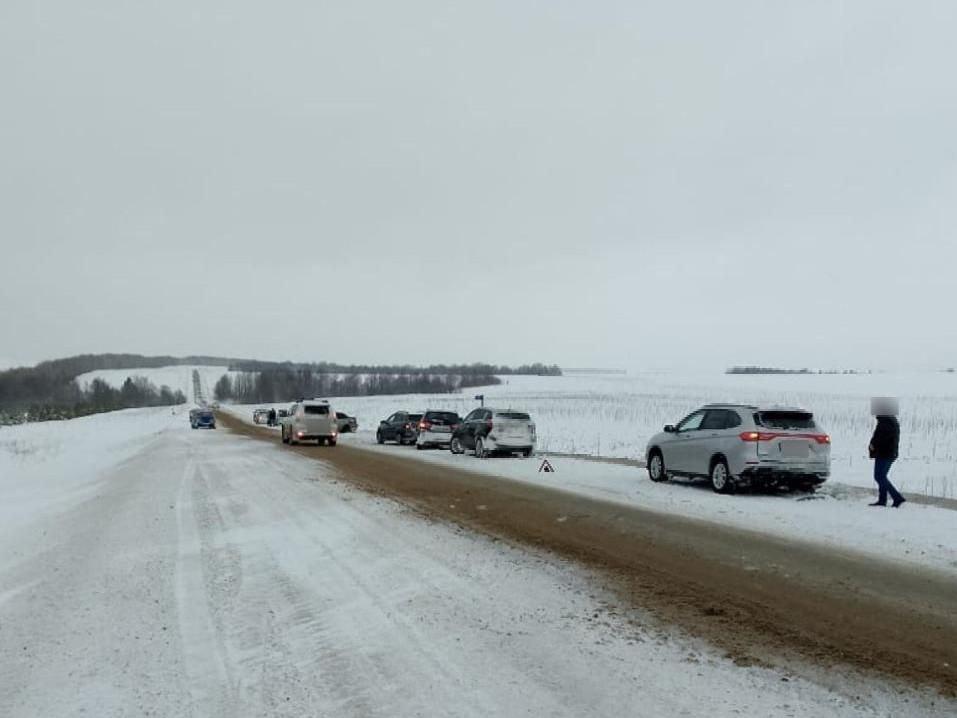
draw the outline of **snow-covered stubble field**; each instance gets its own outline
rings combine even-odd
[[[949,498],[957,498],[957,374],[939,372],[842,375],[728,375],[717,373],[646,372],[623,375],[568,375],[560,377],[504,377],[501,385],[468,389],[454,395],[413,395],[333,398],[335,408],[357,416],[361,431],[374,431],[379,421],[397,410],[452,409],[463,415],[479,404],[473,397],[484,393],[487,405],[506,406],[530,412],[537,424],[540,451],[641,459],[648,438],[702,404],[717,401],[798,405],[813,411],[822,427],[832,435],[832,481],[861,486],[872,486],[871,467],[866,450],[873,426],[868,404],[871,396],[895,396],[901,398],[902,454],[891,475],[902,490]],[[84,382],[97,375],[119,386],[128,374],[144,375],[156,384],[166,383],[192,396],[191,366],[160,369],[98,372],[80,378]],[[222,367],[199,367],[204,383],[210,388],[226,370]]]
[[[503,385],[464,390],[460,395],[335,398],[336,408],[357,415],[361,430],[374,430],[378,422],[396,409],[450,408],[464,414],[479,404],[473,397],[484,393],[486,404],[530,411],[536,423],[541,451],[642,459],[646,441],[668,423],[674,423],[704,403],[725,401],[746,403],[798,405],[813,411],[822,427],[832,436],[832,480],[853,485],[872,486],[871,463],[866,453],[874,422],[868,408],[871,396],[899,396],[901,403],[901,458],[891,473],[903,490],[950,498],[957,497],[957,373],[842,375],[753,375],[639,373],[624,375],[568,375],[561,377],[503,377]]]

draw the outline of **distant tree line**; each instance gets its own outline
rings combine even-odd
[[[45,383],[42,375],[27,376],[27,385],[20,385],[4,376],[12,372],[0,372],[0,426],[29,422],[68,419],[92,414],[137,407],[178,405],[186,402],[186,398],[181,391],[174,391],[165,385],[158,388],[143,377],[128,377],[118,390],[102,379],[96,378],[86,387],[80,387],[72,376],[64,381],[62,375],[48,375]],[[26,386],[35,393],[30,397],[26,397]],[[12,394],[18,398],[11,399]]]
[[[453,393],[463,388],[499,384],[501,379],[493,375],[473,374],[466,375],[413,373],[405,374],[348,374],[317,372],[307,369],[272,369],[249,371],[234,375],[224,374],[213,387],[216,400],[248,404],[291,401],[301,397],[329,397],[410,394],[415,393]]]
[[[77,385],[76,378],[91,371],[155,368],[178,365],[228,366],[233,370],[251,373],[249,378],[237,379],[238,387],[223,386],[224,398],[248,402],[279,401],[306,395],[329,396],[411,393],[447,393],[465,387],[500,383],[494,375],[561,375],[559,366],[537,363],[512,368],[480,363],[465,365],[435,365],[428,367],[377,365],[344,365],[328,362],[305,364],[282,363],[200,355],[182,357],[111,353],[107,354],[87,354],[42,362],[33,367],[19,367],[0,372],[0,423],[66,418],[136,406],[171,405],[187,401],[181,392],[147,386],[139,379],[129,378],[122,389],[114,389],[103,381],[93,381],[87,389]]]
[[[737,366],[727,369],[725,374],[784,375],[808,375],[812,374],[823,375],[834,375],[838,374],[851,375],[865,373],[855,369],[833,370],[813,370],[805,368],[799,369],[789,369],[753,366]]]
[[[562,376],[562,369],[557,365],[546,365],[542,363],[535,363],[512,367],[483,363],[461,364],[439,364],[422,367],[407,365],[347,365],[328,362],[302,363],[243,360],[231,363],[229,369],[233,371],[246,372],[258,372],[276,370],[313,372],[319,374],[373,375],[386,376],[390,375],[429,376],[457,376],[461,377],[476,376],[515,375]]]

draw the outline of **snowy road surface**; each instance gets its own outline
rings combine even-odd
[[[149,409],[0,431],[0,504],[8,521],[0,533],[0,716],[31,716],[462,716],[861,715],[948,715],[955,705],[934,694],[823,674],[815,681],[756,667],[741,667],[709,648],[635,612],[623,613],[587,572],[553,556],[523,550],[445,523],[430,521],[390,500],[364,493],[339,480],[332,468],[298,454],[224,431],[190,431],[183,417]]]

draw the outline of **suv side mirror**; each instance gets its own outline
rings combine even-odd
[[[669,433],[675,433],[677,432],[677,428],[673,425],[669,424],[664,427],[664,432]]]

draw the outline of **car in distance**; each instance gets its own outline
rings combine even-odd
[[[730,493],[740,486],[813,490],[830,476],[830,437],[818,425],[812,413],[800,408],[721,404],[709,404],[688,415],[676,425],[668,425],[648,442],[646,449],[647,468],[651,481],[664,481],[673,476],[708,479],[715,493]]]
[[[339,433],[353,433],[357,431],[358,426],[357,419],[344,413],[336,410],[335,414]]]
[[[507,454],[520,453],[527,457],[534,452],[536,441],[536,427],[528,413],[509,409],[503,410],[485,407],[474,410],[468,414],[452,435],[450,442],[450,451],[455,454],[461,454],[471,449],[477,457],[484,458],[493,454]]]
[[[215,416],[213,412],[207,409],[194,409],[190,411],[190,421],[192,429],[205,428],[212,429],[216,428]]]
[[[264,408],[259,408],[253,411],[253,422],[256,424],[265,424],[267,421],[269,410]]]
[[[453,432],[461,422],[461,418],[456,412],[437,410],[427,410],[419,421],[416,439],[416,446],[419,450],[431,447],[449,446]]]
[[[330,446],[336,446],[339,432],[334,412],[328,401],[316,399],[301,399],[289,407],[288,414],[280,419],[281,437],[283,443],[294,445],[302,441],[316,441],[318,446],[324,443]]]
[[[404,411],[398,411],[382,421],[377,429],[376,436],[377,443],[381,444],[387,441],[394,441],[401,445],[412,444],[416,442],[419,421],[423,418],[423,414],[411,413]]]

